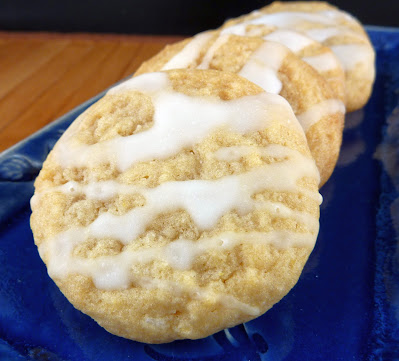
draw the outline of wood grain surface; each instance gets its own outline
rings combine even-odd
[[[133,73],[143,61],[158,53],[165,45],[182,39],[182,37],[85,34],[14,33],[0,32],[0,152],[20,141],[78,105],[94,96],[111,85]]]

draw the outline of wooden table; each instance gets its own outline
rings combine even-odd
[[[110,35],[27,33],[18,33],[0,32],[0,151],[11,146],[116,82],[134,72],[142,62],[159,52],[165,45],[182,39],[182,37]]]

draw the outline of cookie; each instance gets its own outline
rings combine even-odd
[[[343,103],[338,99],[325,80],[314,69],[299,58],[283,45],[256,37],[246,37],[215,32],[206,32],[198,35],[191,39],[168,46],[154,57],[143,64],[137,71],[137,75],[147,72],[163,70],[178,67],[212,69],[237,73],[260,86],[268,92],[282,95],[291,105],[305,132],[311,152],[319,169],[321,178],[320,187],[326,182],[332,173],[338,158],[342,137],[345,109]]]
[[[312,1],[308,2],[275,2],[259,10],[235,19],[226,22],[224,28],[241,24],[246,26],[250,24],[264,24],[280,28],[294,30],[302,33],[330,48],[339,59],[345,71],[346,105],[348,111],[354,111],[364,106],[368,100],[370,96],[375,76],[375,52],[367,35],[359,21],[352,16],[324,2]]]
[[[99,101],[79,116],[50,153],[35,183],[35,194],[31,201],[32,209],[31,225],[41,258],[46,263],[49,274],[74,306],[90,316],[111,333],[127,338],[150,343],[168,342],[177,339],[197,339],[257,317],[269,309],[285,295],[297,281],[317,238],[320,197],[318,191],[319,175],[307,145],[305,136],[288,103],[281,96],[266,93],[258,86],[235,74],[209,70],[176,70],[146,74],[129,80],[112,89]]]

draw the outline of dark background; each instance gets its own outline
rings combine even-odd
[[[0,30],[79,32],[125,33],[148,34],[171,34],[192,35],[204,30],[220,26],[226,18],[234,17],[261,7],[271,2],[258,0],[112,0],[0,0]],[[332,3],[356,16],[365,24],[392,26],[399,26],[399,0],[333,0]]]

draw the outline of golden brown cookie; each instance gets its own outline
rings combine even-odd
[[[259,316],[281,299],[297,281],[317,237],[320,196],[318,192],[319,175],[302,130],[287,102],[280,96],[266,93],[258,86],[235,74],[209,70],[176,70],[143,75],[129,80],[112,89],[99,101],[77,118],[53,149],[35,183],[31,222],[36,244],[52,278],[75,307],[94,318],[100,325],[116,335],[144,342],[158,343],[187,338],[196,339]]]
[[[357,19],[327,3],[314,1],[304,2],[275,2],[259,10],[235,19],[226,22],[223,28],[234,26],[244,26],[262,24],[300,32],[330,48],[339,59],[345,71],[346,83],[346,107],[349,112],[363,107],[370,96],[375,76],[375,52],[365,31]]]
[[[136,74],[178,67],[212,69],[237,73],[260,86],[268,92],[282,95],[291,105],[305,132],[311,152],[319,169],[321,177],[320,187],[328,180],[332,173],[338,158],[342,137],[345,108],[325,80],[314,69],[299,58],[283,45],[256,37],[246,37],[215,32],[205,32],[193,38],[168,46],[154,57],[146,62],[137,70]]]

